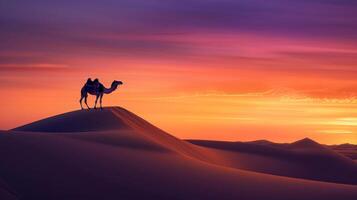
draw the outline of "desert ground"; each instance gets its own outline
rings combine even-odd
[[[357,199],[357,169],[356,156],[357,148],[351,144],[329,146],[320,144],[307,138],[288,144],[279,144],[263,140],[248,142],[234,142],[195,140],[181,140],[167,133],[127,110],[119,107],[108,107],[103,110],[82,110],[70,112],[40,120],[11,130],[0,131],[0,199],[154,199],[278,199],[284,200],[289,199],[334,199],[342,200]]]

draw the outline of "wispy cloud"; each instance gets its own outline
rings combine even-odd
[[[27,72],[25,73],[34,72],[39,73],[44,72],[42,73],[53,72],[63,72],[68,71],[73,72],[73,70],[69,67],[67,65],[51,64],[47,64],[40,63],[36,64],[25,64],[21,65],[9,64],[0,64],[0,72],[7,72],[11,73],[22,72]]]
[[[319,132],[319,133],[334,134],[354,134],[354,132],[350,130],[321,130],[317,132]]]

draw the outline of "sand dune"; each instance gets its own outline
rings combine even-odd
[[[86,132],[116,130],[120,130],[121,133],[126,133],[130,132],[127,137],[132,137],[134,136],[140,140],[144,140],[148,143],[155,145],[167,150],[204,160],[209,160],[213,162],[219,157],[211,158],[215,156],[205,153],[203,148],[198,148],[190,143],[179,139],[165,132],[136,115],[125,109],[117,107],[112,107],[102,110],[84,110],[71,112],[41,120],[13,129],[13,131],[38,132],[49,132],[53,133],[60,132]],[[80,136],[87,139],[90,135]],[[116,139],[110,140],[113,138],[108,138],[112,143]],[[73,135],[69,136],[79,138],[76,136]],[[104,137],[101,133],[100,138]]]
[[[310,139],[306,138],[290,144],[284,144],[253,142],[227,142],[217,141],[189,140],[194,144],[208,147],[214,150],[219,151],[220,155],[230,161],[227,166],[248,170],[284,176],[332,182],[351,184],[357,184],[357,164],[352,160],[324,146],[317,143]]]
[[[333,150],[354,160],[357,160],[357,145],[349,144],[343,144],[339,145],[333,145],[327,146],[328,148],[333,149]]]
[[[57,116],[14,129],[10,131],[1,131],[0,136],[0,176],[3,180],[13,191],[10,196],[0,199],[11,199],[13,193],[19,199],[300,199],[357,199],[357,186],[353,185],[338,184],[284,177],[248,171],[229,166],[232,162],[232,154],[237,152],[230,150],[220,150],[213,148],[200,147],[174,137],[157,128],[139,117],[122,108],[107,108],[103,111],[77,111]],[[86,120],[102,116],[98,119],[110,119],[110,125],[104,125],[93,120],[91,125]],[[288,150],[293,151],[301,153],[301,150]],[[0,188],[0,196],[4,193]]]

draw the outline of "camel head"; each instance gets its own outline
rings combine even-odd
[[[112,86],[116,86],[121,85],[124,83],[121,81],[114,80],[112,83]]]

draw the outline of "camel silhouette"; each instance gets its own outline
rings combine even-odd
[[[98,98],[100,99],[100,109],[102,109],[102,99],[104,94],[109,94],[116,90],[118,86],[118,85],[122,85],[124,83],[122,81],[118,81],[114,80],[112,83],[110,88],[108,88],[104,87],[104,85],[100,83],[98,79],[96,79],[93,81],[90,80],[92,79],[88,79],[85,85],[82,87],[81,92],[81,96],[80,101],[81,109],[83,109],[82,102],[83,98],[88,109],[90,109],[90,108],[87,103],[87,100],[88,94],[95,95],[96,97],[94,109],[96,109]]]

